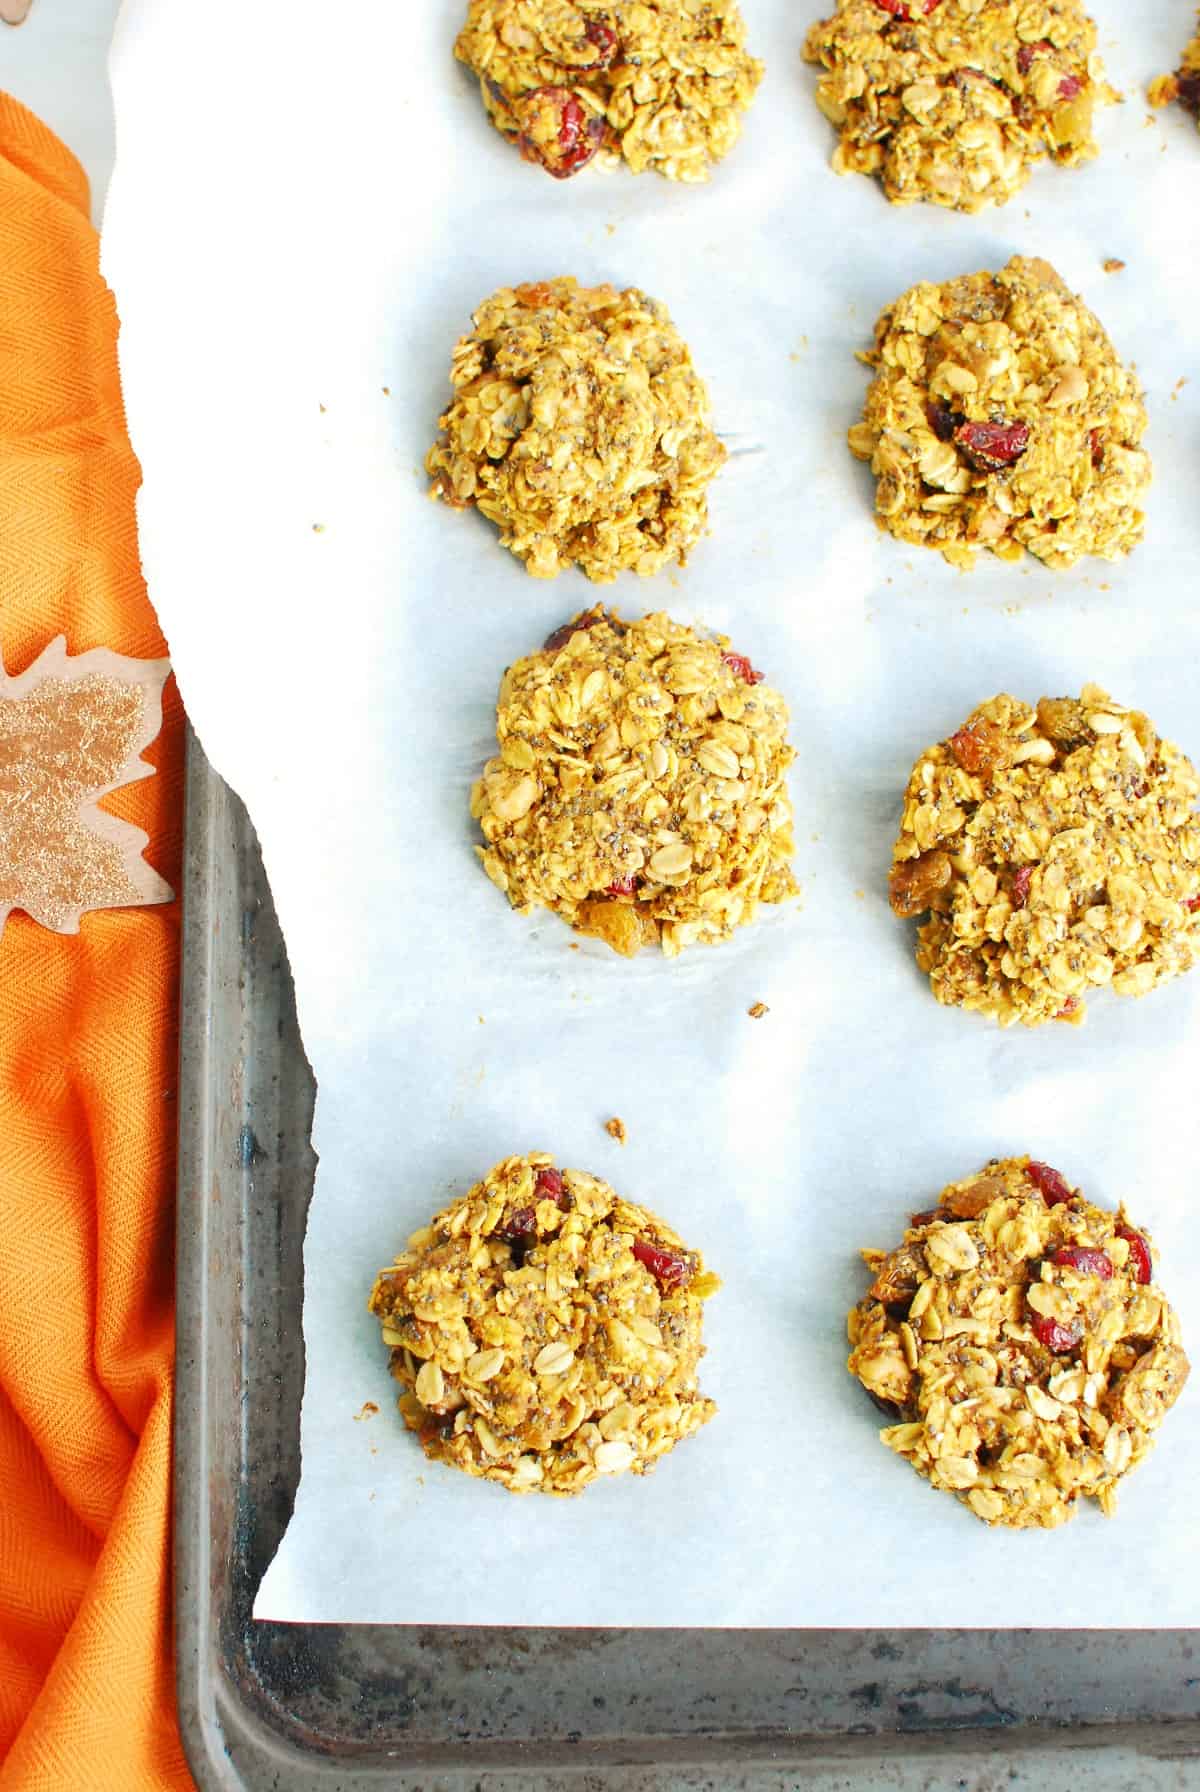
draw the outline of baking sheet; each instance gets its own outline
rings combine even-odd
[[[1071,176],[1044,169],[1010,208],[975,219],[886,207],[866,181],[836,181],[798,48],[806,21],[787,0],[746,0],[768,76],[738,152],[703,191],[601,173],[558,186],[521,164],[486,125],[468,81],[447,58],[460,0],[402,8],[367,0],[349,15],[266,3],[239,20],[235,46],[193,0],[128,0],[114,54],[119,163],[106,217],[105,268],[119,299],[127,408],[146,477],[140,515],[145,566],[195,727],[254,815],[289,948],[306,1046],[320,1086],[313,1139],[321,1159],[307,1242],[302,1480],[291,1528],[258,1596],[257,1615],[296,1620],[555,1624],[1188,1625],[1200,1609],[1200,1566],[1190,1545],[1200,1433],[1190,1390],[1109,1525],[1089,1511],[1059,1534],[994,1534],[926,1487],[876,1443],[874,1414],[844,1370],[843,1313],[863,1287],[856,1247],[893,1240],[908,1210],[993,1154],[1031,1149],[1111,1204],[1123,1196],[1164,1247],[1163,1281],[1196,1336],[1200,1247],[1186,1220],[1199,1130],[1192,1086],[1200,988],[1183,981],[1140,1004],[1098,1000],[1086,1029],[1004,1034],[932,1003],[883,891],[903,780],[917,751],[995,689],[1064,692],[1094,677],[1198,752],[1192,590],[1198,438],[1194,375],[1195,133],[1181,118],[1147,124],[1140,91],[1181,47],[1187,8],[1096,4],[1110,70],[1130,100],[1101,118],[1103,160]],[[487,750],[499,671],[597,593],[577,577],[531,582],[482,522],[427,504],[419,465],[445,394],[449,351],[472,306],[499,283],[561,272],[638,283],[667,301],[692,347],[734,457],[713,490],[713,533],[683,572],[606,593],[630,613],[658,606],[729,632],[791,699],[803,909],[771,914],[720,950],[624,964],[552,920],[515,917],[473,864],[466,792]],[[366,1291],[408,1231],[507,1152],[537,1147],[605,1176],[679,1225],[727,1280],[710,1309],[704,1382],[722,1413],[647,1479],[599,1483],[577,1502],[520,1500],[426,1463],[400,1429]],[[866,382],[853,358],[881,305],[915,279],[1001,264],[1012,251],[1048,254],[1094,305],[1147,384],[1157,477],[1146,544],[1127,564],[1058,574],[986,563],[964,576],[875,533],[868,478],[843,448]],[[602,1130],[614,1112],[630,1127],[623,1151]]]

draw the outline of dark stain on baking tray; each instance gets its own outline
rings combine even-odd
[[[928,1764],[956,1750],[1021,1752],[1055,1737],[1063,1772],[1039,1765],[1038,1792],[1058,1792],[1101,1737],[1135,1749],[1139,1792],[1184,1786],[1200,1756],[1200,1729],[1191,1633],[771,1630],[624,1631],[255,1624],[254,1592],[288,1522],[299,1474],[299,1406],[305,1370],[300,1315],[303,1235],[315,1167],[309,1136],[314,1088],[299,1039],[286,960],[255,839],[242,809],[193,745],[189,772],[180,1119],[175,1570],[179,1710],[189,1757],[200,1792],[470,1792],[482,1783],[512,1792],[646,1792],[664,1782],[699,1789],[830,1787],[820,1762],[840,1762],[837,1784],[898,1789],[958,1782]],[[985,1783],[1000,1785],[1008,1764],[997,1755]]]

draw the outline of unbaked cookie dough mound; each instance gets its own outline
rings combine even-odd
[[[1086,993],[1107,985],[1121,995],[1141,995],[1193,967],[1200,958],[1200,779],[1189,759],[1157,733],[1145,714],[1125,709],[1096,686],[1087,685],[1078,698],[1041,698],[1035,707],[1004,693],[979,706],[958,732],[922,753],[909,780],[890,879],[891,907],[902,917],[931,916],[919,930],[917,960],[940,1002],[980,1011],[1005,1024],[1084,1020]]]
[[[1153,106],[1160,107],[1175,101],[1200,124],[1200,23],[1197,32],[1184,49],[1179,68],[1174,75],[1158,77],[1151,84],[1148,95]]]
[[[556,1168],[549,1154],[508,1157],[410,1239],[408,1247],[377,1279],[369,1301],[391,1353],[391,1372],[404,1389],[398,1404],[406,1425],[417,1433],[427,1456],[520,1492],[576,1493],[597,1477],[630,1471],[639,1475],[713,1416],[716,1406],[697,1391],[704,1302],[720,1285],[701,1257],[650,1211],[620,1198],[608,1184],[580,1171]]]
[[[853,455],[869,462],[877,481],[875,506],[879,525],[903,541],[938,549],[953,564],[969,568],[981,546],[1005,560],[1018,560],[1027,549],[1052,568],[1065,568],[1088,554],[1115,561],[1141,541],[1151,462],[1139,446],[1148,422],[1137,380],[1119,359],[1098,320],[1043,260],[1014,257],[1001,273],[980,272],[938,285],[923,282],[902,296],[877,320],[874,350],[860,358],[876,369],[861,422],[848,433]]]
[[[650,169],[675,180],[697,182],[734,146],[764,67],[746,52],[744,22],[735,0],[470,0],[467,19],[456,43],[456,55],[479,79],[484,104],[496,128],[519,147],[523,156],[562,180],[594,160],[625,161],[635,173]]]
[[[497,753],[472,793],[472,812],[488,843],[480,850],[484,869],[518,911],[549,907],[581,933],[595,935],[626,957],[657,941],[669,957],[694,943],[715,944],[753,918],[759,903],[777,903],[795,894],[791,808],[784,777],[795,755],[785,739],[789,713],[782,697],[724,636],[705,637],[657,612],[632,623],[598,607],[556,630],[541,648],[504,672],[497,705]]]
[[[1054,1528],[1074,1516],[1081,1496],[1095,1498],[1107,1517],[1115,1512],[1117,1484],[1150,1452],[1159,1426],[1185,1384],[1189,1371],[1176,1316],[1154,1282],[1154,1248],[1124,1215],[1095,1207],[1045,1162],[1016,1157],[989,1163],[982,1171],[943,1190],[936,1208],[914,1215],[898,1249],[861,1253],[876,1280],[849,1318],[850,1371],[894,1420],[880,1439],[939,1489],[950,1491],[991,1525]]]
[[[673,561],[682,565],[707,525],[707,486],[727,456],[711,427],[708,394],[665,307],[637,289],[588,288],[567,277],[502,289],[480,306],[472,332],[457,343],[452,362],[453,403],[438,422],[443,434],[426,458],[434,496],[459,509],[473,506],[501,528],[500,539],[535,577],[552,577],[573,563],[596,582],[609,582],[623,569],[651,576]]]
[[[837,14],[812,26],[804,49],[805,60],[823,67],[817,88],[818,105],[840,134],[832,164],[837,172],[878,176],[889,201],[903,204],[921,200],[969,212],[1008,201],[1025,183],[1033,164],[1046,158],[1070,167],[1098,154],[1092,133],[1094,106],[1117,97],[1104,81],[1095,25],[1076,0],[838,0]]]

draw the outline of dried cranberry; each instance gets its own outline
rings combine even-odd
[[[910,1219],[910,1226],[914,1228],[924,1226],[933,1222],[947,1217],[943,1209],[935,1208],[911,1214]]]
[[[1117,1227],[1116,1236],[1126,1241],[1130,1247],[1128,1265],[1136,1283],[1147,1286],[1152,1280],[1153,1272],[1151,1253],[1148,1243],[1143,1235],[1129,1228]]]
[[[1183,70],[1176,75],[1176,96],[1181,106],[1200,119],[1200,70]]]
[[[1072,1197],[1072,1190],[1060,1172],[1039,1161],[1030,1161],[1026,1167],[1026,1173],[1042,1195],[1047,1206],[1053,1206],[1070,1201]]]
[[[1104,452],[1104,444],[1102,432],[1099,428],[1094,428],[1089,431],[1089,443],[1092,463],[1094,467],[1098,467],[1102,464]]]
[[[1081,1320],[1075,1319],[1068,1324],[1064,1324],[1046,1315],[1035,1315],[1032,1322],[1034,1334],[1046,1349],[1057,1355],[1067,1354],[1077,1346],[1083,1336],[1083,1325]]]
[[[1196,912],[1200,907],[1200,895],[1184,900],[1182,905],[1188,912]]]
[[[739,679],[751,685],[757,685],[763,681],[765,674],[754,668],[747,656],[732,652],[727,652],[722,655],[723,663],[731,669]]]
[[[875,4],[900,22],[911,22],[913,15],[909,0],[875,0]],[[918,0],[918,11],[925,16],[931,14],[941,2],[941,0]]]
[[[1110,1280],[1115,1272],[1112,1261],[1102,1249],[1076,1245],[1066,1245],[1059,1248],[1050,1259],[1054,1265],[1073,1268],[1081,1274],[1095,1276],[1104,1281]]]
[[[635,892],[638,880],[635,874],[630,874],[623,878],[615,881],[605,888],[605,894],[611,897],[632,896]]]
[[[564,179],[574,174],[594,157],[601,145],[604,128],[603,119],[595,115],[567,88],[545,85],[523,96],[514,109],[522,126],[518,136],[518,144],[523,158],[541,164],[555,179]]]
[[[592,19],[586,24],[584,33],[586,40],[594,46],[597,54],[589,66],[597,68],[608,68],[614,62],[618,48],[618,36],[612,26],[600,19]]]
[[[1053,45],[1047,40],[1041,40],[1031,44],[1023,44],[1020,48],[1017,55],[1017,65],[1019,72],[1023,75],[1027,75],[1037,55],[1042,52],[1053,52]]]
[[[1057,1019],[1065,1019],[1072,1015],[1080,1005],[1078,997],[1072,996],[1067,998],[1055,1017]]]
[[[537,1227],[535,1210],[531,1207],[526,1207],[514,1211],[510,1216],[507,1224],[498,1232],[498,1236],[504,1241],[514,1245],[522,1245],[535,1235]]]
[[[590,629],[604,620],[603,611],[597,610],[580,616],[554,630],[543,642],[543,651],[556,652],[561,650],[567,643],[575,632]]]
[[[1014,874],[1011,893],[1011,901],[1014,909],[1021,909],[1026,905],[1030,891],[1033,871],[1031,866],[1020,866]]]
[[[686,1256],[655,1244],[647,1238],[637,1238],[632,1247],[635,1258],[647,1268],[664,1290],[672,1290],[686,1286],[691,1279],[693,1271],[692,1263]]]
[[[1066,75],[1060,80],[1058,88],[1058,96],[1064,102],[1072,100],[1083,90],[1083,82],[1077,77],[1073,75]]]
[[[1030,433],[1029,426],[1021,422],[1003,423],[981,421],[963,423],[954,431],[954,439],[976,470],[996,471],[1013,465],[1027,449]]]
[[[929,404],[927,412],[930,425],[939,440],[945,442],[951,441],[964,420],[961,414],[951,410],[935,400]]]
[[[535,1180],[534,1193],[537,1200],[551,1200],[561,1207],[564,1203],[566,1190],[562,1172],[551,1168],[538,1169]]]

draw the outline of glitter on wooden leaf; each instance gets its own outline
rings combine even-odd
[[[149,838],[142,830],[98,808],[98,799],[155,771],[139,755],[161,729],[161,693],[170,669],[168,660],[133,660],[102,647],[69,657],[64,637],[57,637],[24,673],[10,678],[0,661],[0,934],[12,910],[21,909],[42,926],[60,933],[77,933],[81,916],[90,910],[161,903],[171,900],[174,892],[141,856]]]

